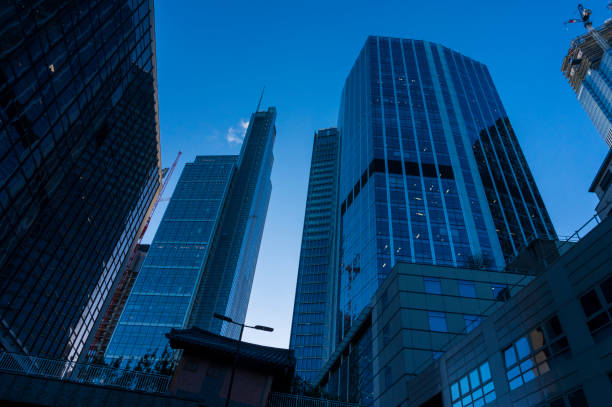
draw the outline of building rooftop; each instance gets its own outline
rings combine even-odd
[[[213,359],[232,360],[236,354],[239,341],[201,329],[197,327],[180,330],[174,329],[166,335],[170,339],[170,344],[173,349],[190,349],[196,351],[201,355]],[[258,345],[245,342],[240,342],[240,364],[245,364],[253,366],[260,370],[267,370],[275,374],[292,375],[296,362],[293,350]]]

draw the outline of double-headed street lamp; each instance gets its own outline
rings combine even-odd
[[[226,399],[225,407],[229,407],[234,378],[235,370],[238,362],[240,351],[240,346],[244,329],[245,328],[249,328],[268,332],[272,332],[273,328],[261,325],[250,326],[242,323],[236,322],[229,317],[214,312],[214,317],[222,321],[240,326],[240,332],[237,347],[236,355],[235,355],[232,369],[230,379],[229,387]]]

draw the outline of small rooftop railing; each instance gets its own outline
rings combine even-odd
[[[558,248],[560,249],[564,246],[569,242],[571,243],[575,243],[581,240],[587,234],[596,226],[601,222],[600,217],[600,213],[597,213],[591,217],[587,222],[578,229],[570,236],[564,236],[560,238],[561,242]]]
[[[20,354],[0,352],[0,371],[5,371],[22,374],[50,378],[65,381],[109,387],[114,387],[128,390],[152,393],[166,393],[170,380],[169,376],[159,375],[109,367],[108,366],[42,358]]]
[[[361,404],[350,403],[324,399],[298,395],[279,393],[270,393],[268,398],[267,407],[361,407]]]

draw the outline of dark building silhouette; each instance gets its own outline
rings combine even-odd
[[[7,350],[54,357],[74,359],[78,357],[110,290],[132,248],[161,183],[154,35],[153,1],[77,1],[26,3],[4,1],[0,6],[0,345]]]

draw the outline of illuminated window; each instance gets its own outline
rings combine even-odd
[[[485,361],[480,367],[473,370],[468,374],[457,381],[450,386],[452,403],[452,407],[481,407],[488,403],[492,402],[496,399],[496,395],[493,382],[492,381],[489,363]]]
[[[555,357],[565,352],[570,348],[566,337],[561,327],[559,319],[554,316],[541,326],[537,326],[527,335],[520,338],[503,351],[503,355],[505,363],[507,379],[511,390],[515,389],[550,371],[551,369],[549,362]]]

